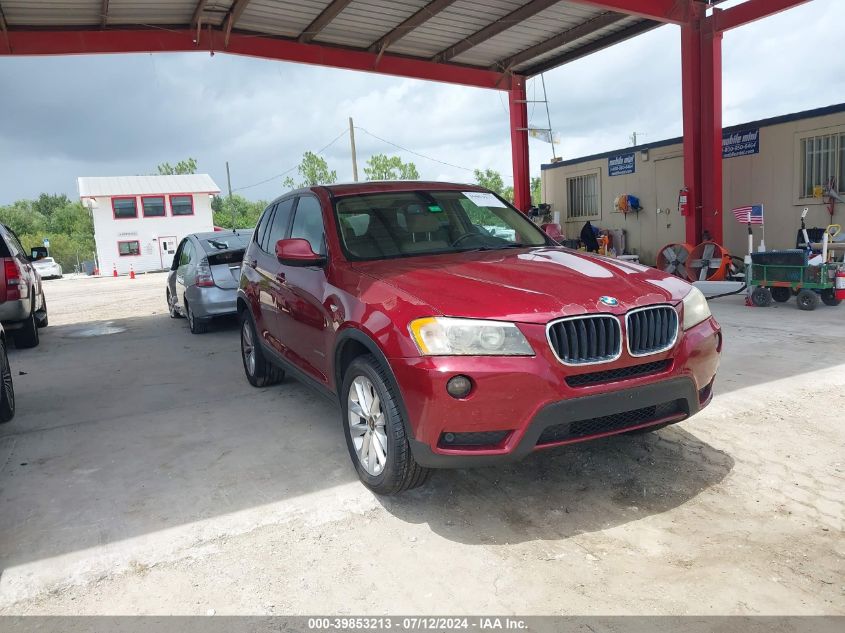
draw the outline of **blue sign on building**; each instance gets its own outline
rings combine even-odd
[[[730,132],[723,132],[722,144],[723,158],[728,158],[759,153],[759,129],[749,129]]]
[[[608,158],[608,172],[609,176],[615,176],[635,173],[635,155],[632,151],[632,153],[623,154]]]

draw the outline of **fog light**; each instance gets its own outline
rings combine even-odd
[[[454,442],[455,438],[454,434],[452,433],[447,433],[445,434],[444,434],[443,438],[445,442],[450,443]]]
[[[446,389],[449,394],[450,395],[455,398],[464,398],[469,394],[472,388],[472,381],[468,376],[458,375],[453,377],[447,382]]]

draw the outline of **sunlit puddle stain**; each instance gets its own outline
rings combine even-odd
[[[98,325],[82,328],[69,332],[64,336],[74,338],[84,338],[108,335],[120,333],[127,331],[125,327],[114,326],[109,322]]]

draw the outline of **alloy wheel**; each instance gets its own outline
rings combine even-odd
[[[386,465],[388,446],[386,430],[386,422],[380,399],[372,382],[366,376],[357,376],[350,386],[348,396],[348,404],[349,430],[354,448],[361,464],[370,475],[376,476],[382,473]]]
[[[2,359],[2,368],[0,368],[0,379],[2,380],[3,398],[5,399],[7,408],[14,411],[15,405],[15,398],[11,371],[8,357],[4,352]]]
[[[256,369],[256,356],[253,338],[252,329],[248,321],[244,321],[242,328],[241,342],[242,352],[244,363],[250,376],[254,376]]]

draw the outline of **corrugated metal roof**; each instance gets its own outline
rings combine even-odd
[[[68,28],[196,28],[196,15],[204,27],[225,30],[230,26],[236,32],[308,41],[359,50],[367,50],[411,16],[416,16],[412,26],[395,33],[383,52],[428,60],[457,46],[441,62],[489,69],[560,34],[589,22],[604,13],[599,7],[563,0],[421,0],[208,0],[202,5],[199,0],[110,0],[107,4],[100,0],[0,0],[9,31],[49,27]],[[536,71],[554,63],[568,52],[608,37],[608,44],[622,38],[618,35],[633,24],[651,28],[657,24],[637,18],[627,18],[612,25],[579,30],[580,37],[550,51],[542,46],[537,55],[527,60],[523,54],[510,70]]]
[[[191,175],[160,175],[138,176],[102,177],[78,177],[78,188],[80,197],[159,194],[196,193],[219,193],[220,189],[208,174],[195,174]]]

